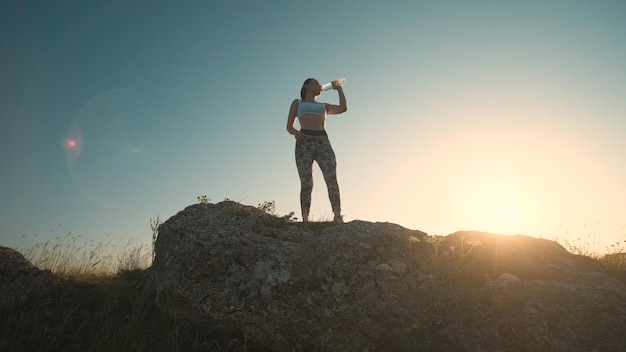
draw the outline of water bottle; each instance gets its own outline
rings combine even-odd
[[[332,83],[330,82],[328,83],[324,83],[326,84],[322,85],[322,89],[325,91],[332,89]],[[345,78],[342,77],[338,79],[337,80],[340,86],[343,86],[345,82]]]

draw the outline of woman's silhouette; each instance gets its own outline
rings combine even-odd
[[[323,91],[322,87],[316,79],[310,78],[305,80],[301,89],[301,99],[293,100],[288,114],[287,131],[296,138],[295,157],[301,184],[300,200],[303,222],[308,222],[313,184],[313,161],[317,162],[323,174],[328,189],[328,193],[334,215],[334,221],[343,222],[341,213],[340,196],[336,172],[336,160],[335,155],[325,130],[327,114],[339,114],[347,111],[347,103],[342,87],[338,81],[332,81],[332,88],[338,92],[339,98],[339,105],[317,102],[317,98]],[[300,130],[295,130],[294,125],[297,116],[300,126]]]

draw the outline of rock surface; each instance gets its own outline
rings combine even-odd
[[[3,304],[11,304],[26,298],[33,297],[46,294],[53,285],[57,283],[57,279],[49,270],[41,270],[33,265],[19,252],[8,247],[0,246],[0,299]]]
[[[197,204],[188,207],[161,225],[156,243],[156,258],[148,274],[157,291],[157,304],[170,314],[204,325],[238,330],[262,349],[276,351],[557,351],[617,351],[626,346],[626,285],[608,274],[600,262],[571,254],[555,242],[523,236],[503,236],[477,232],[459,232],[446,237],[434,237],[393,224],[356,221],[344,224],[326,223],[292,223],[249,206],[226,201],[216,204]]]

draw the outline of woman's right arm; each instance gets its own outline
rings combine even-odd
[[[294,128],[295,120],[297,116],[298,102],[297,98],[296,100],[295,98],[290,107],[287,123],[287,129],[288,133],[294,135],[297,140],[301,140],[304,136],[302,133]]]

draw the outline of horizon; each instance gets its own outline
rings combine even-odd
[[[151,236],[150,241],[143,241],[138,237],[125,238],[126,243],[118,242],[112,242],[109,234],[97,241],[69,231],[63,232],[63,224],[59,224],[50,230],[42,236],[38,233],[31,235],[33,240],[26,247],[7,247],[21,252],[34,265],[38,267],[61,267],[65,270],[74,270],[72,265],[81,270],[90,270],[102,267],[103,272],[110,272],[117,267],[113,260],[121,261],[132,260],[140,268],[152,262],[147,258],[154,255],[153,243],[158,237],[158,227],[170,218],[161,220],[158,216],[150,219]],[[557,243],[569,252],[574,254],[588,256],[592,258],[599,259],[606,255],[622,253],[626,250],[626,240],[607,244],[603,249],[599,248],[598,233],[587,229],[587,225],[583,225],[582,232],[577,234],[575,239],[568,239],[567,236],[548,238],[521,233],[509,234],[501,234],[471,229],[465,230],[458,230],[442,235],[435,235],[416,229],[407,228],[400,224],[393,223],[409,230],[415,230],[423,232],[430,237],[446,237],[460,233],[475,233],[502,236],[524,236],[552,241]],[[188,207],[200,204],[210,204],[215,205],[222,202],[234,202],[241,205],[253,207],[274,216],[286,218],[289,223],[303,223],[295,214],[280,214],[275,211],[275,205],[266,205],[267,201],[257,205],[240,202],[227,198],[222,200],[214,201],[205,196],[198,196],[196,202],[183,207],[179,212],[183,211]],[[331,223],[332,214],[328,213],[311,220],[310,223]],[[355,221],[361,221],[373,224],[377,222],[391,223],[386,221],[373,221],[357,219],[351,219],[348,223]],[[31,237],[23,233],[22,238]],[[67,260],[74,260],[71,265]],[[38,237],[46,241],[36,240]],[[103,262],[104,258],[111,262]]]
[[[626,239],[626,106],[625,23],[626,3],[618,1],[530,1],[509,3],[487,0],[472,2],[395,1],[390,3],[317,2],[319,17],[302,15],[303,1],[246,2],[128,2],[116,0],[97,5],[78,2],[34,4],[12,1],[1,5],[2,21],[0,114],[3,118],[0,134],[0,245],[19,249],[71,234],[95,243],[108,241],[122,247],[132,237],[150,245],[150,220],[158,216],[164,221],[205,195],[215,203],[227,198],[252,206],[275,200],[277,215],[293,213],[300,219],[299,183],[293,155],[294,139],[285,130],[288,109],[305,78],[314,77],[322,83],[344,76],[348,112],[328,118],[327,129],[337,157],[339,186],[345,220],[382,221],[440,236],[467,230],[510,235],[518,234],[577,243],[590,239],[600,253]],[[323,178],[316,164],[311,218],[323,220],[331,211]],[[318,100],[336,104],[336,92],[324,92]]]

